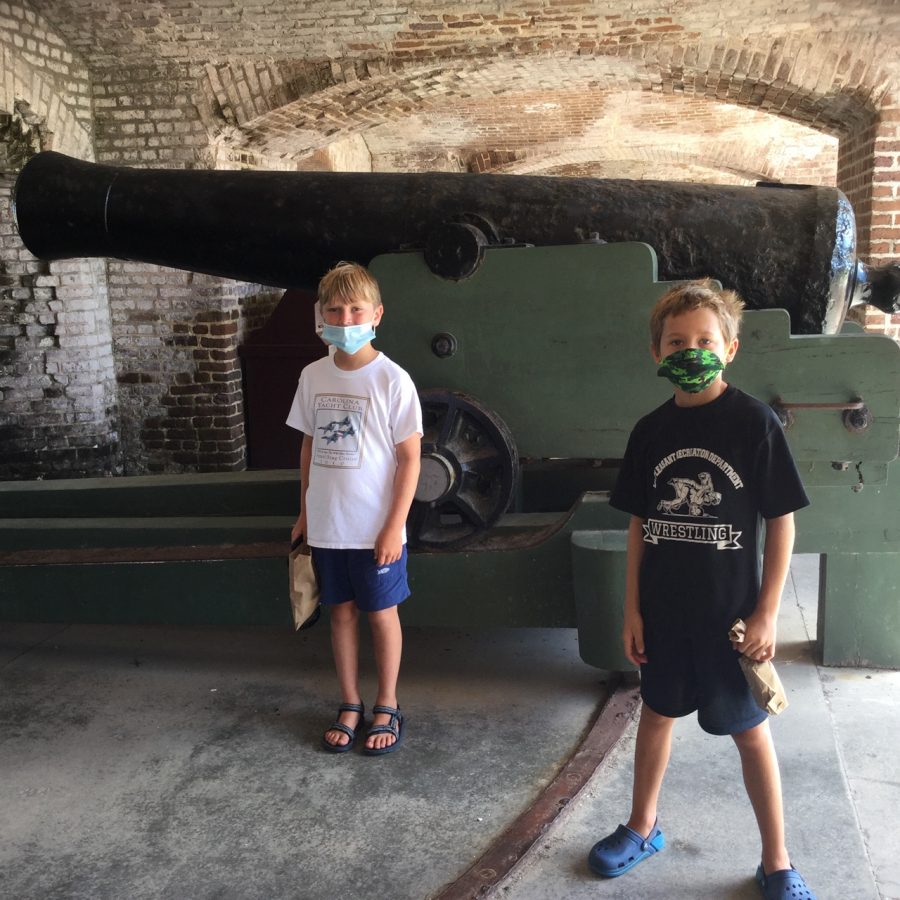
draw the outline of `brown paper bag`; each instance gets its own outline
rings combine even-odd
[[[292,547],[289,557],[289,590],[295,631],[311,627],[318,619],[320,614],[319,589],[310,548],[302,539]]]
[[[739,661],[755,701],[763,710],[772,715],[778,715],[788,707],[788,701],[782,683],[771,660],[760,662],[741,655]],[[744,621],[739,618],[733,624],[729,634],[730,639],[739,643],[743,641],[746,629]]]

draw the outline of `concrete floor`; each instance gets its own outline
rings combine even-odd
[[[788,844],[792,859],[820,900],[898,900],[900,896],[900,756],[900,672],[816,667],[812,652],[815,628],[818,557],[795,555],[779,621],[779,650],[776,662],[791,704],[782,715],[770,720],[782,771]],[[749,900],[761,896],[752,878],[759,860],[758,832],[740,778],[739,760],[732,741],[703,734],[693,716],[677,722],[672,757],[661,799],[660,824],[667,838],[667,849],[626,875],[614,880],[592,879],[584,861],[585,850],[627,818],[635,730],[634,725],[545,841],[513,873],[502,896],[507,900],[546,900],[608,897],[620,900]]]
[[[409,725],[403,749],[385,758],[324,754],[318,741],[336,706],[327,624],[298,635],[272,628],[242,629],[0,624],[0,897],[21,899],[264,898],[401,900],[434,896],[466,868],[552,778],[592,724],[602,673],[581,663],[573,630],[495,630],[482,633],[408,628],[400,694]],[[817,668],[809,639],[815,632],[816,559],[796,556],[780,622],[780,669],[792,706],[772,724],[782,763],[790,852],[822,900],[900,900],[900,754],[900,672]],[[607,881],[592,877],[584,861],[589,847],[627,815],[634,725],[589,783],[495,895],[506,900],[754,898],[758,842],[732,742],[703,735],[692,717],[680,722],[660,810],[667,850],[623,878]],[[364,643],[365,697],[373,702],[372,660]]]

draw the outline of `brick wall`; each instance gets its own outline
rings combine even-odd
[[[890,94],[884,98],[876,117],[851,145],[856,151],[856,158],[847,161],[855,164],[850,174],[855,177],[850,182],[857,196],[857,219],[862,223],[864,242],[860,255],[873,265],[884,265],[896,263],[900,254],[900,95]],[[888,334],[900,340],[900,314],[886,314],[867,306],[862,319],[867,329]]]
[[[109,261],[110,298],[122,424],[123,461],[126,473],[237,470],[247,465],[239,347],[250,329],[261,326],[282,293],[267,288],[140,263]],[[95,73],[96,153],[99,162],[145,167],[182,168],[235,168],[246,162],[238,155],[218,157],[216,138],[222,131],[332,82],[330,65],[307,65],[302,62],[197,63],[178,53],[154,61],[138,58],[104,60]]]
[[[873,261],[884,262],[896,259],[900,248],[900,146],[900,94],[886,96],[880,108],[874,130],[871,166],[872,176],[871,205],[871,230],[868,254]]]
[[[873,114],[873,121],[858,129],[843,136],[840,141],[837,166],[837,185],[847,196],[854,208],[859,236],[859,254],[865,257],[869,256],[872,222],[872,200],[874,184],[874,155],[877,124]]]
[[[267,318],[282,292],[261,289],[256,286],[138,263],[110,261],[110,292],[122,426],[125,469],[127,473],[236,470],[244,468],[246,458],[240,364],[237,348],[252,328],[259,327]]]
[[[0,2],[0,219],[0,478],[111,474],[120,470],[117,404],[104,264],[99,260],[75,260],[50,263],[38,261],[24,248],[14,227],[10,207],[12,177],[35,151],[48,148],[91,159],[91,87],[85,65],[43,17],[26,5]]]
[[[267,288],[140,263],[109,260],[109,289],[122,426],[123,462],[126,473],[236,470],[245,468],[246,456],[238,347],[252,322],[259,322],[274,305],[277,295]],[[170,60],[130,66],[121,63],[105,66],[95,77],[96,149],[98,162],[158,168],[212,168],[215,164],[215,148],[209,132],[211,110],[210,73],[232,85],[233,71]],[[297,79],[286,81],[283,71],[271,83],[272,102],[297,93]],[[242,75],[257,87],[270,84],[270,71],[264,66]]]
[[[0,2],[0,111],[10,114],[16,111],[42,125],[42,149],[55,149],[84,158],[92,158],[91,136],[92,116],[89,74],[84,62],[67,47],[64,40],[45,18],[27,4]]]
[[[97,160],[104,163],[185,168],[208,168],[212,160],[207,132],[193,99],[198,71],[182,64],[162,62],[144,65],[119,66],[105,69],[94,74],[94,107],[96,115],[96,142]]]
[[[104,285],[104,266],[102,260],[74,260],[48,263],[35,260],[22,245],[12,225],[9,209],[10,179],[0,182],[0,410],[0,478],[72,475],[102,475],[120,472],[117,404],[107,300]]]

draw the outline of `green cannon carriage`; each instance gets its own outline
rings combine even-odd
[[[647,326],[649,308],[672,281],[699,273],[670,270],[662,281],[656,249],[644,240],[598,240],[585,212],[584,239],[542,244],[523,228],[510,239],[469,199],[412,241],[420,247],[361,254],[379,280],[389,312],[376,345],[410,371],[421,393],[425,424],[422,475],[410,519],[410,574],[415,600],[404,609],[404,622],[429,625],[577,627],[584,661],[607,670],[627,668],[619,645],[626,517],[609,506],[608,497],[633,423],[668,396],[668,385],[654,377]],[[270,623],[288,621],[285,568],[286,534],[296,514],[297,476],[292,472],[248,472],[231,474],[0,484],[4,520],[0,535],[1,618]],[[855,263],[841,216],[831,221],[828,287],[815,317],[821,330],[810,333],[806,314],[762,302],[746,313],[738,357],[727,379],[776,408],[813,504],[797,515],[797,552],[822,554],[818,643],[824,663],[900,667],[900,473],[896,470],[900,432],[900,347],[890,339],[841,323],[852,294],[879,281]],[[120,218],[136,233],[125,246],[118,235],[65,247],[39,233],[31,188],[19,186],[16,213],[25,243],[52,259],[67,255],[119,255],[165,263],[163,229],[154,227],[142,256],[140,209]],[[196,268],[216,270],[211,236],[204,236]],[[265,282],[265,260],[243,276]],[[791,293],[781,282],[764,286],[774,298]],[[172,265],[193,267],[181,244]],[[180,210],[173,197],[159,206]]]

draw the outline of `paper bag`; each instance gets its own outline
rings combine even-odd
[[[310,548],[302,539],[292,546],[289,557],[289,591],[295,631],[311,627],[318,619],[320,614],[319,589]]]
[[[771,660],[760,662],[741,655],[739,661],[755,701],[763,710],[772,715],[777,715],[787,708],[788,702],[782,683]],[[730,639],[739,643],[743,641],[746,629],[744,621],[739,618],[733,624],[729,634]]]

